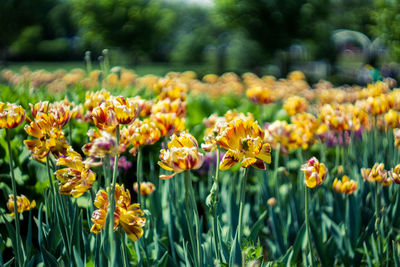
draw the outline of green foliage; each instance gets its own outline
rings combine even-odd
[[[278,48],[283,48],[288,46],[292,40],[301,37],[299,24],[301,17],[299,11],[307,1],[286,0],[280,1],[260,1],[252,0],[248,1],[240,0],[217,0],[216,5],[217,9],[222,17],[223,22],[229,27],[240,28],[246,30],[252,39],[258,41],[267,52],[271,52]]]
[[[18,54],[24,56],[28,58],[30,57],[37,52],[37,45],[40,41],[42,38],[42,29],[40,26],[36,25],[37,26],[30,26],[25,28],[19,36],[17,40],[11,44],[10,49],[11,53],[16,54]]]
[[[391,53],[394,57],[394,59],[399,60],[400,58],[400,26],[399,28],[400,19],[399,15],[400,11],[400,1],[396,0],[390,1],[376,0],[374,9],[372,15],[375,24],[372,28],[372,31],[375,36],[379,37],[389,46]]]
[[[37,52],[41,58],[46,59],[51,59],[53,60],[58,59],[62,59],[69,51],[69,44],[67,39],[63,38],[56,38],[58,39],[48,40],[44,40],[38,43]]]
[[[104,0],[99,1],[95,0],[84,1],[80,0],[72,0],[73,6],[73,13],[81,28],[82,33],[87,42],[95,42],[99,40],[103,41],[105,45],[120,47],[126,51],[138,56],[146,52],[152,51],[158,44],[162,37],[168,35],[170,22],[173,17],[173,13],[162,7],[157,1],[135,0],[120,0],[116,1]]]

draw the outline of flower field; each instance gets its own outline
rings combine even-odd
[[[294,71],[283,80],[270,76],[259,77],[252,73],[197,76],[195,72],[169,73],[163,77],[151,75],[139,76],[132,70],[108,66],[106,60],[99,70],[80,70],[48,72],[23,69],[19,72],[2,70],[0,90],[0,181],[2,204],[0,211],[1,266],[293,266],[400,266],[400,158],[400,92],[394,80],[388,79],[362,87],[357,85],[336,87],[325,80],[311,86],[302,72]]]

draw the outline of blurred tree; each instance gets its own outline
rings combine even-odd
[[[203,63],[205,59],[205,53],[206,47],[213,45],[217,45],[218,41],[217,39],[223,30],[216,26],[211,16],[211,7],[194,4],[190,4],[183,2],[170,2],[168,7],[176,12],[176,18],[172,26],[174,30],[169,41],[172,47],[172,50],[169,58],[174,62],[182,64],[196,64]]]
[[[71,15],[73,11],[72,2],[68,0],[69,1],[61,1],[50,10],[48,14],[49,28],[50,33],[51,32],[52,38],[61,37],[73,37],[77,35],[78,25],[74,21]]]
[[[163,7],[162,3],[152,0],[72,0],[73,4],[73,15],[76,19],[80,28],[81,33],[86,42],[92,43],[102,41],[104,45],[118,47],[133,55],[135,60],[142,54],[149,53],[156,49],[162,38],[170,33],[170,25],[173,18],[174,14],[171,10]]]
[[[72,40],[76,37],[77,31],[77,26],[71,18],[71,1],[67,0],[2,0],[0,6],[0,58],[7,58],[24,60],[39,59],[50,59],[54,56],[57,57],[53,59],[71,59],[71,56],[77,56],[81,57],[82,52],[78,50]]]
[[[337,29],[346,29],[361,32],[368,35],[370,25],[373,23],[371,17],[371,12],[374,7],[374,0],[330,0],[331,4],[331,11],[329,17],[329,22]]]
[[[40,33],[40,36],[43,32],[42,25],[45,24],[46,16],[43,14],[47,14],[56,3],[58,1],[46,0],[37,0],[33,1],[29,0],[2,0],[0,6],[0,50],[2,51],[2,55],[5,56],[8,52],[8,47],[19,38],[22,33],[21,38],[26,40],[27,37]],[[22,39],[17,46],[23,49]],[[34,30],[32,31],[34,25],[36,25]],[[26,27],[31,27],[30,29]]]
[[[262,0],[215,0],[218,14],[218,20],[225,25],[232,28],[240,28],[246,30],[250,38],[260,43],[265,52],[270,55],[278,49],[284,49],[293,43],[299,42],[304,43],[313,49],[312,54],[317,58],[325,58],[329,60],[334,60],[333,54],[334,46],[331,40],[331,35],[334,30],[342,28],[366,32],[370,19],[370,11],[374,0]]]
[[[371,27],[373,33],[376,37],[380,37],[388,46],[391,53],[394,57],[395,60],[400,60],[400,9],[400,0],[375,0],[375,7],[372,16],[375,25]]]
[[[300,37],[300,29],[299,24],[301,16],[299,11],[306,2],[306,0],[266,0],[262,1],[256,0],[215,0],[217,11],[222,23],[232,28],[238,28],[246,30],[250,37],[254,40],[258,41],[267,52],[271,52],[279,48],[287,47],[293,39]]]

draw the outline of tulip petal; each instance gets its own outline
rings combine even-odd
[[[225,170],[229,169],[239,162],[240,160],[243,156],[242,154],[236,151],[230,150],[228,150],[228,151],[224,156],[219,168],[221,170]]]
[[[248,158],[244,158],[244,159],[241,163],[241,167],[247,168],[248,167],[252,165],[257,162],[257,159],[255,158],[250,157]]]
[[[262,160],[269,164],[271,163],[271,148],[269,144],[264,144],[259,154],[256,156],[257,158]]]

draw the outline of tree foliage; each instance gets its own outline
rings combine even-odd
[[[173,13],[163,7],[160,2],[149,0],[73,0],[74,15],[78,23],[81,28],[81,32],[84,38],[89,41],[101,41],[108,46],[119,47],[129,52],[137,53],[144,52],[149,52],[156,47],[162,38],[169,33],[169,27],[170,23],[173,18]]]
[[[400,8],[400,0],[377,0],[375,3],[375,7],[373,13],[372,13],[375,24],[372,28],[372,31],[375,36],[379,37],[387,44],[395,59],[399,60],[400,58]]]

